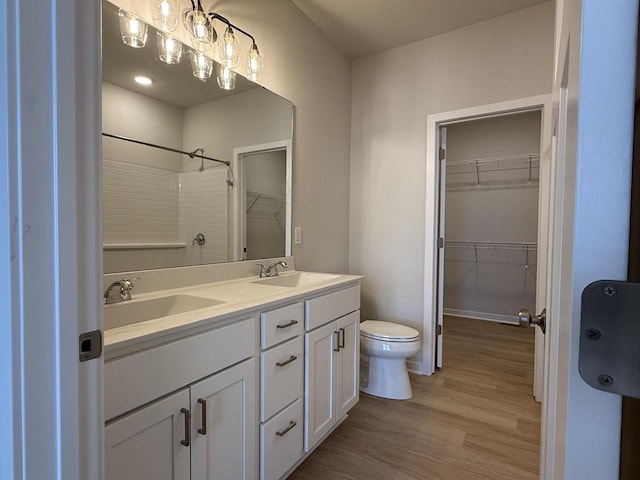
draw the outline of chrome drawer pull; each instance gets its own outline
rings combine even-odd
[[[296,360],[297,358],[297,356],[293,355],[291,355],[289,359],[285,361],[281,362],[276,362],[276,364],[278,367],[282,367]]]
[[[190,410],[185,408],[181,408],[180,412],[185,415],[184,419],[185,421],[184,426],[185,424],[185,438],[180,442],[183,446],[188,447],[190,446],[191,428],[190,430],[191,417]]]
[[[276,432],[276,435],[280,437],[281,437],[287,434],[290,430],[294,428],[297,424],[295,421],[290,421],[289,426],[288,426],[284,429]]]
[[[275,327],[278,329],[282,329],[287,328],[291,326],[295,325],[299,322],[296,320],[291,320],[291,321],[285,324],[279,324]]]
[[[207,428],[207,403],[205,399],[200,398],[196,401],[202,406],[202,423],[201,427],[197,430],[199,434],[204,435],[208,434],[207,433],[206,426]]]

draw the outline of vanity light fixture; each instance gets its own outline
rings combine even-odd
[[[147,24],[136,16],[120,8],[119,13],[119,23],[122,40],[125,44],[135,48],[141,48],[145,46],[147,37]]]
[[[178,12],[178,0],[152,0],[152,13],[154,25],[158,28],[166,32],[172,32],[176,29],[179,15]]]
[[[167,64],[178,64],[180,60],[182,52],[182,43],[174,38],[168,33],[158,31],[157,34],[158,52],[160,60]]]
[[[201,52],[197,51],[192,51],[191,56],[192,72],[195,77],[203,81],[211,77],[212,72],[213,68],[213,60]]]
[[[145,76],[139,75],[134,77],[134,81],[139,84],[144,86],[148,86],[153,84],[153,80],[150,78]]]

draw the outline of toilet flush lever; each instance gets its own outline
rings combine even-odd
[[[528,309],[521,309],[518,315],[519,319],[519,326],[526,328],[530,327],[532,325],[536,325],[540,327],[543,334],[546,333],[546,309],[543,309],[539,315],[531,315]]]

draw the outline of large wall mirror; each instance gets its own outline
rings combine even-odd
[[[105,1],[103,5],[103,83],[102,90],[103,150],[102,148],[104,273],[195,265],[290,255],[293,104],[239,75],[232,90],[219,88],[215,74],[205,81],[193,77],[190,46],[183,45],[180,62],[169,65],[158,58],[158,32],[149,24],[145,47],[133,48],[123,43],[120,32],[118,7]],[[136,84],[135,76],[151,78],[151,85]]]

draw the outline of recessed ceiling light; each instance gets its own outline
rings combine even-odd
[[[154,81],[150,78],[145,76],[137,76],[133,79],[139,84],[147,86],[152,84],[153,82]]]

